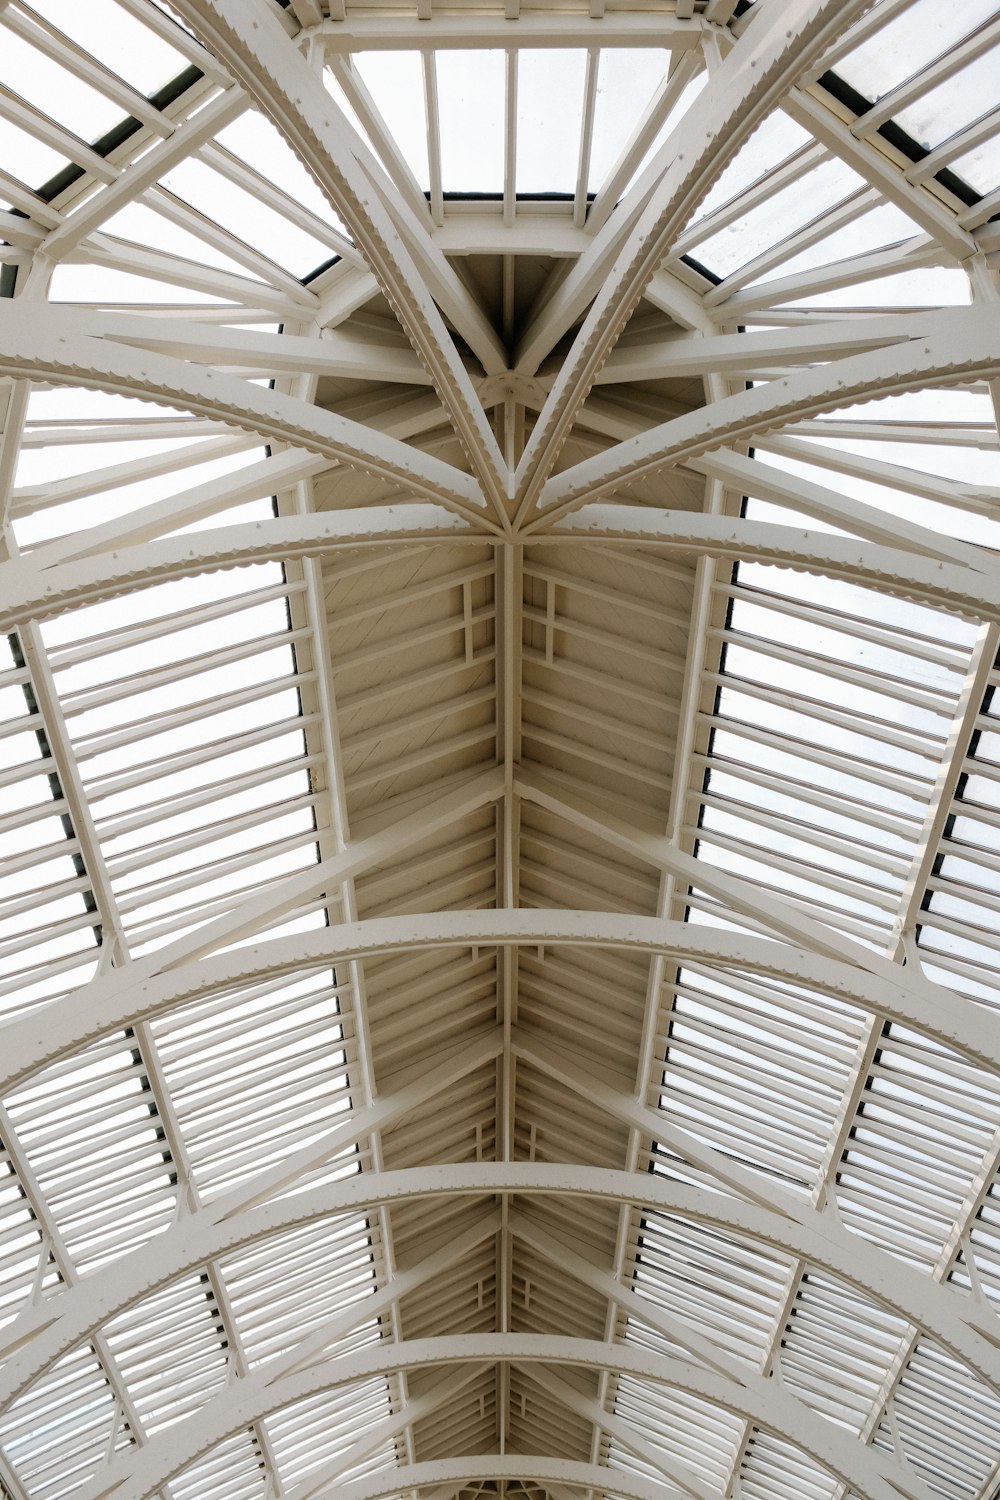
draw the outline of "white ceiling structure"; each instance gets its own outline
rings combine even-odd
[[[11,1500],[904,1500],[995,1500],[1000,1491],[1000,488],[1000,8],[990,0],[191,0],[0,0],[0,1007],[0,1494]]]

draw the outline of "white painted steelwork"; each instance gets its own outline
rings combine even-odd
[[[381,0],[8,0],[0,8],[0,1493],[13,1500],[569,1499],[579,1493],[653,1500],[996,1500],[1000,1430],[1000,711],[1000,338],[999,14],[994,0],[655,0],[654,5]]]

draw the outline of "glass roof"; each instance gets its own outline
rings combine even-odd
[[[0,8],[0,1019],[0,1495],[5,1500],[351,1500],[618,1497],[624,1500],[997,1500],[1000,1420],[998,1192],[1000,804],[997,368],[989,349],[998,295],[1000,9],[984,0],[817,0],[784,15],[775,1],[667,0],[660,6],[420,3],[411,11],[358,0],[11,1]]]

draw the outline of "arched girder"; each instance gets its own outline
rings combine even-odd
[[[19,1323],[10,1332],[16,1342],[0,1377],[1,1411],[49,1367],[124,1311],[209,1261],[333,1215],[360,1212],[397,1203],[467,1195],[565,1196],[674,1214],[822,1267],[927,1334],[992,1388],[1000,1391],[1000,1327],[990,1309],[919,1273],[845,1228],[839,1221],[786,1194],[776,1194],[776,1208],[672,1181],[660,1175],[567,1165],[517,1162],[479,1162],[362,1174],[228,1215],[211,1203],[177,1221],[167,1231],[32,1310],[33,1336]]]
[[[432,378],[498,520],[505,519],[506,467],[480,401],[411,249],[397,227],[370,175],[356,156],[346,121],[311,66],[289,42],[274,14],[259,0],[181,0],[178,10],[216,57],[220,58],[297,153],[351,233]],[[440,256],[440,271],[444,289],[457,296],[461,285]],[[488,342],[483,354],[490,362],[489,374],[502,368],[499,352]]]
[[[783,5],[753,18],[746,34],[717,68],[675,132],[673,157],[607,276],[589,287],[594,302],[552,387],[517,471],[518,520],[524,520],[537,500],[580,407],[633,310],[679,232],[748,135],[808,68],[867,5],[864,0],[788,0]]]
[[[260,435],[261,439],[286,443],[356,467],[444,505],[483,526],[489,525],[480,488],[472,476],[399,440],[290,395],[156,351],[144,350],[77,332],[75,319],[63,320],[59,310],[16,299],[0,299],[0,374],[118,393],[163,404]]]
[[[268,1382],[265,1367],[244,1379],[233,1381],[201,1409],[154,1438],[140,1451],[128,1451],[108,1462],[97,1481],[83,1487],[77,1500],[99,1500],[113,1489],[115,1500],[149,1500],[175,1477],[237,1431],[289,1405],[364,1379],[441,1365],[500,1360],[529,1365],[539,1363],[622,1374],[669,1387],[729,1411],[795,1446],[864,1500],[929,1500],[931,1491],[893,1456],[865,1445],[846,1430],[814,1412],[774,1381],[748,1370],[741,1383],[691,1363],[626,1344],[612,1344],[561,1336],[493,1333],[452,1336],[383,1344]],[[399,1470],[391,1473],[400,1492]]]
[[[954,384],[995,377],[1000,367],[1000,304],[982,304],[969,308],[955,308],[925,336],[841,359],[742,391],[668,421],[560,473],[546,483],[537,515],[525,530],[533,532],[550,524],[576,507],[626,483],[720,447],[748,441],[785,423],[853,404],[938,384]]]
[[[220,570],[269,559],[327,555],[339,550],[403,541],[499,542],[481,515],[472,526],[438,506],[407,504],[284,518],[200,531],[185,536],[149,541],[44,569],[29,556],[0,563],[0,629],[28,619],[44,619],[78,605],[92,603],[196,572]],[[1000,584],[987,552],[983,554],[984,572],[874,543],[769,522],[635,506],[590,505],[534,536],[534,540],[567,544],[599,540],[657,547],[683,556],[698,555],[737,560],[743,558],[846,580],[982,620],[1000,620]]]
[[[532,533],[530,541],[548,544],[581,541],[656,547],[659,553],[704,556],[721,560],[747,560],[840,579],[978,619],[996,619],[998,589],[992,552],[981,550],[981,570],[856,538],[743,517],[659,509],[648,506],[588,502],[552,524]]]
[[[3,1028],[4,1056],[0,1066],[0,1092],[6,1093],[49,1064],[77,1052],[107,1034],[219,992],[270,977],[318,969],[370,956],[427,949],[478,946],[583,946],[665,955],[677,962],[701,962],[764,975],[829,994],[860,1011],[915,1028],[988,1070],[1000,1069],[1000,1016],[926,980],[912,986],[903,967],[895,986],[887,978],[794,945],[741,933],[639,915],[558,909],[510,908],[409,914],[348,923],[293,937],[262,941],[144,977],[133,987],[122,981],[127,970],[103,976]]]
[[[376,545],[430,541],[485,543],[494,540],[481,517],[475,527],[443,506],[416,503],[332,511],[222,527],[183,536],[151,540],[45,568],[45,550],[0,563],[1,617],[9,626],[30,619],[43,619],[72,607],[92,603],[194,573],[221,570],[276,558],[319,556]]]

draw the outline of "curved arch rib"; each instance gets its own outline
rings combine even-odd
[[[48,1300],[34,1315],[43,1324],[33,1336],[21,1335],[0,1376],[0,1411],[9,1405],[58,1359],[81,1344],[114,1317],[211,1260],[331,1216],[433,1198],[511,1193],[526,1196],[566,1196],[675,1214],[820,1266],[928,1335],[993,1389],[1000,1390],[1000,1330],[991,1311],[918,1272],[846,1229],[836,1220],[785,1193],[777,1208],[649,1174],[557,1164],[514,1162],[479,1162],[362,1174],[233,1214],[212,1203],[180,1220],[162,1235]],[[642,1319],[642,1303],[637,1300],[634,1314]]]
[[[621,485],[717,448],[748,440],[780,427],[790,420],[824,413],[860,401],[871,400],[935,384],[952,384],[993,377],[1000,368],[1000,304],[980,304],[973,308],[955,308],[944,322],[935,318],[930,333],[903,343],[855,355],[738,392],[654,428],[578,464],[547,481],[538,514],[525,530],[532,532],[550,525],[572,509]]]
[[[429,373],[447,409],[500,524],[506,525],[506,468],[482,406],[414,258],[353,150],[346,121],[310,66],[289,41],[273,13],[259,0],[179,0],[177,10],[226,66],[292,146],[351,232]]]
[[[808,986],[864,1011],[917,1029],[987,1070],[1000,1070],[1000,1016],[928,981],[915,986],[902,968],[897,983],[789,944],[650,916],[516,906],[512,909],[426,912],[348,922],[313,933],[248,945],[127,984],[127,970],[100,978],[3,1028],[4,1056],[0,1069],[0,1092],[7,1093],[36,1072],[115,1031],[218,992],[284,974],[310,971],[379,954],[480,945],[565,945],[667,955],[680,962],[713,963]]]
[[[794,1445],[852,1490],[862,1500],[900,1500],[901,1491],[913,1500],[930,1500],[930,1491],[892,1456],[868,1446],[806,1406],[775,1382],[748,1370],[740,1382],[687,1361],[626,1345],[560,1336],[508,1334],[463,1335],[385,1344],[268,1382],[265,1367],[253,1375],[231,1383],[211,1404],[149,1442],[141,1451],[108,1462],[96,1483],[83,1487],[78,1500],[100,1500],[116,1482],[115,1500],[149,1500],[176,1476],[238,1430],[294,1403],[364,1379],[439,1365],[501,1360],[530,1365],[541,1363],[623,1374],[674,1389],[730,1411]]]
[[[95,553],[74,562],[44,567],[45,552],[0,563],[0,629],[31,619],[44,619],[77,605],[91,603],[195,572],[229,568],[272,558],[320,556],[345,548],[421,539],[461,542],[496,541],[481,514],[471,526],[442,508],[410,504],[334,512],[237,525]],[[753,560],[840,578],[984,620],[1000,620],[1000,583],[984,552],[984,571],[850,538],[775,523],[638,506],[589,505],[543,533],[544,540],[568,544],[595,540],[650,545],[679,554]]]
[[[335,511],[233,525],[182,536],[148,541],[45,567],[45,549],[0,564],[0,618],[11,624],[48,617],[69,607],[83,605],[195,573],[221,570],[270,559],[315,556],[395,542],[444,541],[489,542],[493,539],[481,526],[473,527],[445,507],[418,503]]]
[[[485,1454],[434,1460],[378,1471],[352,1483],[336,1485],[336,1500],[391,1500],[400,1494],[443,1486],[442,1493],[484,1480],[526,1480],[578,1490],[593,1490],[625,1500],[677,1500],[677,1491],[660,1483],[632,1473],[595,1464],[556,1459],[549,1456],[510,1454]]]
[[[0,374],[107,391],[164,404],[340,461],[401,485],[422,497],[435,500],[484,527],[489,525],[480,488],[471,476],[399,440],[286,394],[159,352],[140,349],[77,332],[74,319],[63,320],[59,310],[17,300],[0,300]]]
[[[897,982],[791,944],[661,918],[592,911],[508,908],[394,916],[342,924],[295,937],[259,942],[148,976],[130,987],[125,970],[103,977],[3,1028],[4,1056],[0,1069],[0,1091],[5,1093],[51,1063],[76,1052],[109,1033],[218,992],[277,975],[316,969],[377,954],[480,945],[608,947],[622,951],[664,954],[677,961],[717,964],[808,986],[865,1012],[917,1029],[981,1067],[1000,1071],[1000,1016],[926,980],[914,985],[901,967]]]

